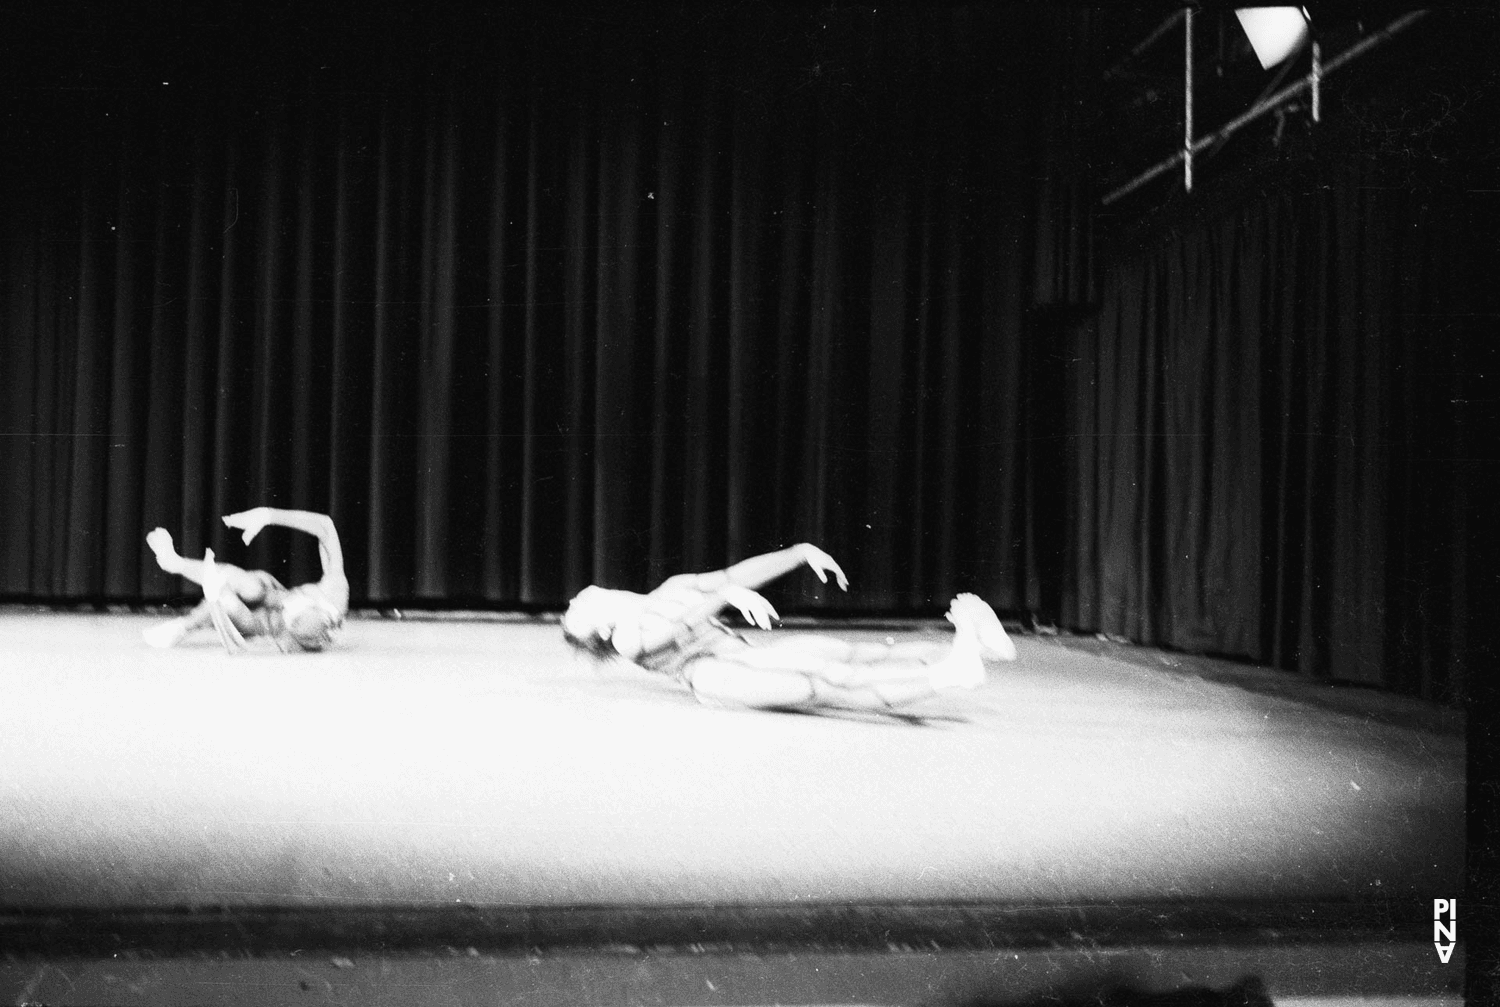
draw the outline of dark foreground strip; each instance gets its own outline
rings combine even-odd
[[[688,906],[248,908],[232,907],[167,910],[0,909],[0,948],[9,957],[116,954],[159,956],[221,952],[264,954],[288,951],[356,949],[392,952],[460,948],[496,955],[581,950],[594,953],[687,952],[744,953],[902,951],[1081,950],[1126,947],[1260,946],[1421,941],[1430,923],[1431,905],[1395,900],[1387,902],[1204,902],[1031,906],[980,904],[811,904]]]

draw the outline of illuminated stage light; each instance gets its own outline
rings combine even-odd
[[[1309,34],[1309,19],[1305,8],[1292,6],[1240,7],[1235,13],[1263,68],[1268,69],[1282,62],[1302,47]]]

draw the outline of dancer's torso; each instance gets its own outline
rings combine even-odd
[[[698,625],[684,628],[684,632],[666,644],[638,654],[634,659],[635,663],[648,670],[681,678],[685,669],[693,660],[708,656],[721,656],[752,646],[742,635],[715,619]]]
[[[691,660],[714,654],[723,654],[749,646],[745,638],[715,619],[702,617],[703,605],[710,595],[687,584],[669,581],[648,595],[639,596],[639,609],[621,625],[617,624],[612,640],[621,654],[647,670],[679,677]]]

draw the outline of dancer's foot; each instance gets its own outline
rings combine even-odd
[[[160,568],[169,573],[180,573],[183,567],[182,558],[177,554],[171,534],[163,528],[157,527],[147,534],[146,541],[153,552]]]
[[[976,595],[965,593],[955,597],[946,616],[959,632],[969,631],[973,633],[985,655],[995,659],[1010,661],[1016,659],[1016,649],[991,606]]]
[[[933,665],[929,674],[929,682],[934,689],[972,689],[984,684],[986,674],[981,655],[983,649],[972,608],[964,599],[979,600],[970,595],[959,595],[951,605],[946,617],[954,625],[955,635],[949,654]]]

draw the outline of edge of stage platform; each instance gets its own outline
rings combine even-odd
[[[368,908],[335,910],[295,908],[0,912],[0,995],[19,994],[18,1001],[106,1007],[201,1001],[208,989],[224,1004],[386,1003],[413,990],[463,1007],[501,1002],[586,1007],[633,1003],[825,1005],[839,1003],[1025,1007],[1112,1004],[1122,1007],[1216,1003],[1449,1007],[1462,1002],[1465,968],[1462,946],[1440,965],[1427,932],[1431,906],[1400,903],[1201,903],[1044,906],[956,905],[810,905]]]
[[[577,950],[637,953],[643,950],[736,953],[995,950],[1000,949],[1088,949],[1132,946],[1177,947],[1422,941],[1430,928],[1431,904],[1402,902],[1204,902],[1026,906],[982,904],[838,904],[646,906],[232,907],[165,909],[0,909],[0,946],[10,957],[131,953],[153,955],[226,952],[272,954],[293,949],[328,950],[359,948],[404,951],[455,947],[502,955]]]

